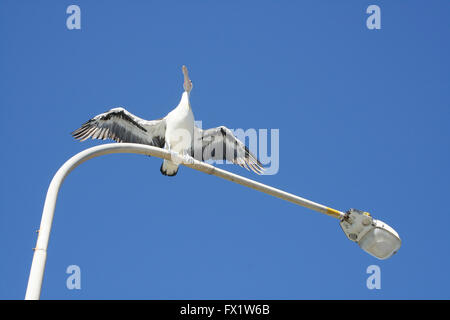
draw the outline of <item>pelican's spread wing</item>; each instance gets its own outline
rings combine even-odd
[[[117,142],[124,142],[145,144],[158,147],[164,147],[165,141],[165,134],[166,124],[164,119],[149,121],[142,119],[130,113],[126,110],[122,108],[116,108],[98,115],[85,123],[78,129],[72,132],[73,138],[83,141],[89,138],[96,139],[111,139]]]
[[[200,161],[213,160],[226,160],[259,174],[261,174],[264,170],[262,165],[243,143],[235,137],[231,130],[223,126],[204,130],[194,127],[194,145],[191,149],[191,156]]]

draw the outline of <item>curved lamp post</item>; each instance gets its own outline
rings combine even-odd
[[[225,179],[299,205],[328,215],[339,219],[341,226],[349,239],[358,243],[362,249],[380,259],[386,259],[400,249],[401,241],[396,231],[384,223],[371,217],[369,213],[351,209],[345,213],[311,201],[272,187],[223,170],[203,162],[192,159],[182,164],[190,168]],[[33,257],[25,298],[27,300],[39,300],[43,279],[49,239],[58,193],[63,181],[70,172],[85,161],[103,155],[117,153],[132,153],[153,156],[169,160],[173,158],[176,154],[164,149],[141,144],[125,143],[113,143],[96,146],[82,151],[71,158],[57,171],[50,184],[46,197],[36,246]]]

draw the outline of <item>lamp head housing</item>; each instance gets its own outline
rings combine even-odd
[[[383,260],[389,258],[398,251],[401,245],[401,240],[397,232],[387,224],[379,220],[373,219],[369,213],[354,209],[349,209],[340,223],[341,227],[346,235],[351,241],[356,242],[365,251],[375,257]]]

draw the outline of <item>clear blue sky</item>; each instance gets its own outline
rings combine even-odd
[[[72,155],[101,141],[75,142],[69,133],[91,117],[119,105],[148,120],[162,117],[178,103],[182,90],[181,65],[188,65],[194,86],[190,100],[196,117],[207,127],[280,129],[280,171],[274,176],[257,176],[238,167],[222,166],[226,169],[341,210],[356,208],[365,210],[396,228],[404,242],[398,254],[385,262],[374,259],[345,238],[337,220],[205,174],[183,167],[174,179],[159,174],[160,160],[136,155],[110,155],[89,161],[70,174],[62,187],[56,209],[42,294],[42,299],[383,299],[450,298],[449,215],[450,147],[450,43],[450,1],[110,1],[0,1],[0,90],[2,153],[0,217],[1,263],[0,298],[23,299],[47,187],[55,171]],[[366,8],[372,3],[381,7],[381,30],[366,29]],[[81,30],[66,29],[66,8],[73,3],[81,7]],[[66,267],[77,264],[81,269],[81,290],[66,289]],[[381,290],[366,289],[367,267],[374,264],[381,267]]]

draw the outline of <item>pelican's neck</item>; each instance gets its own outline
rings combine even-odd
[[[190,109],[189,94],[187,91],[184,91],[182,95],[181,99],[177,108],[185,108]]]

